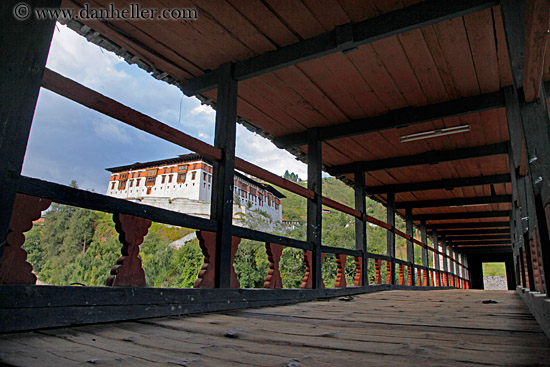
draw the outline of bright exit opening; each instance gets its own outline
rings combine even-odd
[[[505,262],[499,263],[493,262],[491,263],[483,263],[483,281],[485,290],[508,290],[507,283]]]

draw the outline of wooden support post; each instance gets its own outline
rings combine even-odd
[[[424,273],[423,280],[423,285],[428,287],[429,283],[429,273],[427,269],[429,267],[428,250],[425,246],[422,249],[422,264],[425,268],[423,272]],[[421,221],[420,227],[421,237],[421,241],[427,246],[428,243],[427,238],[427,232],[426,225],[425,221]]]
[[[13,14],[13,8],[19,1],[7,0],[0,2],[0,12],[3,18],[0,33],[0,43],[4,51],[0,53],[0,187],[2,191],[0,198],[0,267],[5,248],[17,192],[17,184],[21,171],[36,104],[53,33],[56,20],[39,20],[34,17],[31,10],[31,16],[25,21],[17,20]],[[59,8],[60,0],[37,0],[32,2],[33,7]]]
[[[407,260],[411,265],[407,268],[409,269],[408,276],[409,276],[408,285],[415,285],[414,265],[415,261],[414,256],[414,241],[406,239],[407,253]],[[412,238],[414,237],[412,217],[412,208],[406,208],[405,212],[406,226],[406,234]]]
[[[366,204],[365,181],[365,174],[363,171],[357,170],[354,174],[355,209],[362,213],[362,218],[355,218],[355,244],[356,250],[362,251],[362,255],[360,261],[360,263],[361,278],[356,277],[355,286],[364,285],[368,285],[368,266],[367,249]]]
[[[544,62],[544,56],[545,48],[539,49],[533,48],[537,41],[536,34],[542,34],[542,40],[546,42],[548,26],[548,14],[537,14],[536,7],[531,6],[534,2],[529,2],[529,8],[524,1],[502,0],[501,8],[512,72],[514,89],[506,101],[506,109],[515,109],[515,119],[507,122],[520,125],[524,140],[524,171],[528,175],[527,194],[527,199],[529,222],[529,236],[525,240],[536,240],[540,245],[544,282],[548,288],[550,284],[550,239],[549,224],[545,217],[544,208],[550,200],[550,118],[545,91],[541,78],[542,73],[535,70],[538,64],[540,68]],[[518,94],[520,90],[525,91],[525,95]],[[536,23],[543,18],[542,22]],[[537,94],[539,98],[535,99]]]
[[[471,289],[470,284],[471,282],[469,269],[465,269],[465,275],[466,285],[465,283],[466,289]],[[468,259],[466,254],[465,253],[463,260],[464,258],[464,264],[466,268],[468,268]]]
[[[387,231],[387,254],[391,259],[391,261],[387,262],[387,270],[388,268],[387,277],[388,275],[387,282],[389,284],[395,284],[395,235],[396,237],[395,228],[395,193],[391,192],[387,192],[387,223],[393,228]]]
[[[521,283],[523,288],[527,288],[527,284],[526,273],[524,257],[524,252],[523,248],[520,248],[519,251],[520,270],[521,274]]]
[[[433,244],[436,251],[433,255],[434,257],[434,266],[436,270],[435,273],[434,286],[439,287],[441,282],[440,273],[440,255],[438,254],[439,250],[439,243],[437,230],[433,230]]]
[[[308,130],[308,151],[307,155],[308,171],[308,189],[315,193],[314,199],[308,199],[307,206],[307,241],[312,244],[313,248],[311,269],[312,281],[312,288],[319,289],[322,287],[322,260],[321,256],[322,230],[322,144],[319,137],[318,129],[314,128]]]
[[[441,246],[442,247],[443,259],[443,269],[444,273],[443,276],[444,282],[444,286],[447,287],[449,286],[448,273],[448,258],[446,257],[447,253],[447,250],[446,241],[443,235],[442,237]]]
[[[530,291],[536,291],[536,285],[533,267],[533,262],[532,255],[531,246],[529,238],[529,233],[527,232],[523,235],[524,239],[524,248],[525,264],[526,262],[528,281]]]
[[[451,247],[453,262],[454,285],[456,287],[458,287],[459,269],[458,262],[457,264],[458,259],[458,255],[456,247],[452,246]]]
[[[215,286],[221,288],[230,288],[232,263],[231,262],[232,230],[233,204],[233,195],[235,156],[236,126],[237,114],[237,92],[238,84],[233,75],[233,66],[230,62],[221,66],[218,81],[216,113],[216,122],[214,143],[215,147],[222,149],[222,159],[214,164],[211,209],[211,219],[217,221],[216,260]]]

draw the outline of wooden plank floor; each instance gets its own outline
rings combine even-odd
[[[433,291],[389,291],[355,296],[352,300],[337,299],[284,306],[180,317],[168,317],[137,321],[45,330],[34,332],[0,335],[0,364],[20,366],[69,366],[76,365],[125,366],[171,365],[188,366],[416,366],[550,366],[550,343],[516,292],[494,291],[438,290]],[[486,299],[497,303],[482,303]]]

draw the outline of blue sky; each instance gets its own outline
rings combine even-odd
[[[37,104],[23,168],[24,175],[64,184],[76,180],[81,188],[102,192],[106,191],[109,175],[105,168],[115,166],[173,157],[188,151],[84,107],[42,88]],[[57,24],[47,63],[48,68],[139,111],[208,143],[213,144],[215,113],[210,107],[202,105],[197,99],[184,96],[177,88],[155,79],[135,65],[129,65],[122,59],[113,54],[98,47],[64,26]],[[237,125],[237,156],[256,164],[278,175],[282,175],[286,169],[298,173],[301,178],[307,178],[307,167],[286,151],[280,150],[267,140]]]

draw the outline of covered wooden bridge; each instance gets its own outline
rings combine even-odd
[[[34,12],[25,20],[15,19],[17,1],[2,1],[0,140],[0,331],[8,334],[0,336],[0,362],[9,365],[103,363],[206,365],[332,365],[345,362],[410,365],[412,356],[424,365],[548,365],[550,325],[550,301],[546,295],[550,277],[550,121],[547,95],[550,91],[549,1],[543,0],[384,1],[309,0],[141,1],[141,7],[186,11],[192,20],[64,19],[70,28],[102,47],[216,108],[215,146],[203,142],[44,67],[56,20],[38,20]],[[44,88],[104,114],[215,161],[211,219],[203,219],[22,176],[21,169],[39,90]],[[52,201],[112,213],[122,240],[122,256],[106,276],[109,287],[79,287],[37,286],[23,248],[24,234]],[[307,199],[307,238],[306,242],[231,225],[234,169],[286,189]],[[152,221],[198,229],[205,260],[194,289],[146,289],[138,248]],[[309,165],[307,189],[235,156],[236,122],[264,136]],[[231,261],[242,238],[265,242],[270,264],[264,289],[240,289]],[[356,249],[351,251],[323,241],[321,234],[323,205],[355,217]],[[306,272],[301,289],[282,289],[278,266],[283,247],[303,249]],[[355,187],[355,208],[351,208],[322,195],[321,184],[323,170]],[[483,288],[482,262],[505,261],[510,293],[471,290]],[[370,253],[366,225],[375,225],[387,229],[387,254]],[[321,267],[324,256],[338,257],[337,288],[323,287]],[[82,9],[84,0],[36,0],[32,9]],[[385,222],[366,214],[365,199],[367,195],[387,205]],[[87,5],[96,8],[131,8],[128,1],[86,0]],[[356,264],[354,285],[347,285],[342,271],[348,258]],[[396,236],[407,240],[407,260],[395,257]],[[132,321],[29,332],[23,331],[124,320]],[[405,233],[394,226],[397,214],[407,221]],[[422,263],[414,262],[414,246],[422,247]],[[376,268],[376,277],[370,285],[366,270],[369,265]],[[213,311],[225,313],[190,317],[176,316]],[[414,227],[420,229],[420,240],[414,237]]]

